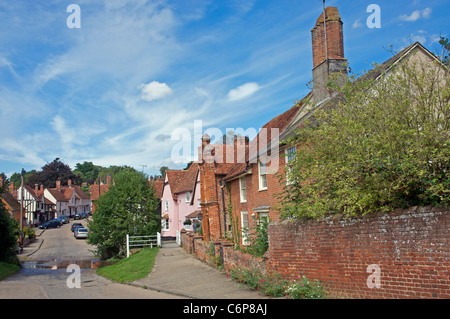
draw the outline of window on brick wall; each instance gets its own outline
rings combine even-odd
[[[266,166],[265,159],[262,159],[258,161],[258,166],[259,184],[259,190],[266,190],[267,188],[267,183]]]
[[[287,184],[291,184],[293,183],[292,176],[290,173],[292,165],[289,163],[295,158],[296,152],[296,146],[294,146],[287,149],[286,149],[285,153],[286,171],[286,182]]]
[[[246,182],[245,176],[239,179],[240,193],[240,202],[246,202],[247,200]]]
[[[245,211],[241,212],[241,226],[242,240],[242,244],[244,245],[248,245],[249,243],[249,229],[248,212],[243,212]]]

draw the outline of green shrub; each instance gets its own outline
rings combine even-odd
[[[277,297],[281,297],[285,296],[294,299],[323,299],[325,296],[325,290],[318,280],[311,281],[303,275],[296,280],[283,279],[277,272],[266,274],[263,273],[259,270],[251,268],[239,267],[234,267],[229,272],[228,276],[240,283],[244,284],[251,288],[259,291],[268,296]]]
[[[450,205],[450,73],[439,65],[427,64],[406,64],[398,63],[392,72],[381,75],[380,80],[361,78],[349,82],[339,91],[339,95],[317,110],[299,129],[296,137],[287,142],[298,147],[295,156],[290,162],[289,175],[293,183],[285,186],[285,190],[280,197],[282,218],[311,218],[318,219],[329,214],[343,214],[347,217],[379,211],[389,211],[399,207],[434,205]]]

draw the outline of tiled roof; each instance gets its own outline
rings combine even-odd
[[[0,193],[0,197],[14,210],[20,210],[21,205],[20,205],[19,201],[12,196],[8,191],[4,191],[6,192]]]
[[[187,170],[167,170],[166,172],[168,181],[171,189],[172,195],[175,200],[176,194],[188,191],[192,192],[194,189],[196,183],[198,170],[198,163],[194,162],[189,167]]]
[[[158,199],[161,199],[162,195],[162,193],[164,185],[164,181],[161,179],[155,179],[157,180],[152,180],[151,179],[150,184],[154,186],[155,190],[155,194]]]

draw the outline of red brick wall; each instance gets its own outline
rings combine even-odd
[[[428,207],[416,207],[406,210],[398,210],[384,214],[375,214],[359,218],[344,219],[332,218],[322,221],[280,221],[269,224],[269,248],[267,268],[278,272],[287,277],[294,277],[301,273],[309,278],[320,280],[332,295],[341,297],[360,298],[450,298],[450,208],[441,209]],[[368,288],[367,279],[373,272],[367,273],[367,266],[377,264],[381,269],[380,288]]]
[[[316,25],[311,31],[313,55],[313,68],[316,68],[320,64],[326,60],[326,49],[328,54],[328,59],[344,59],[343,30],[343,25],[338,12],[336,8],[327,8],[327,14],[326,31],[327,37],[327,48],[325,49],[325,31],[322,15],[320,16],[321,22],[316,24]]]
[[[266,206],[270,206],[269,215],[269,221],[275,221],[279,220],[279,211],[277,207],[279,200],[278,195],[283,192],[284,180],[285,159],[283,155],[279,156],[279,167],[276,173],[267,175],[267,190],[259,190],[259,186],[258,163],[252,164],[252,174],[245,175],[247,194],[247,201],[242,203],[240,201],[240,188],[239,179],[236,179],[229,182],[229,195],[231,199],[233,219],[238,225],[240,232],[241,220],[241,211],[248,212],[249,224],[249,228],[252,229],[256,226],[256,222],[258,218],[258,213],[253,210],[256,208]],[[255,213],[255,218],[253,221],[251,215]],[[230,202],[227,197],[226,206]],[[283,179],[280,183],[280,176],[282,176]],[[284,154],[284,150],[282,150],[281,154]]]

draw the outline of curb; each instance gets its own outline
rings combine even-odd
[[[132,282],[127,284],[139,288],[152,290],[154,291],[161,292],[178,296],[185,297],[191,299],[211,299],[191,294],[181,292],[168,289],[166,289],[154,286],[149,285],[151,286],[141,284],[138,282]]]
[[[40,245],[39,243],[39,247],[37,249],[30,253],[26,255],[28,257],[32,255],[40,249],[44,241],[44,239],[42,239]]]

